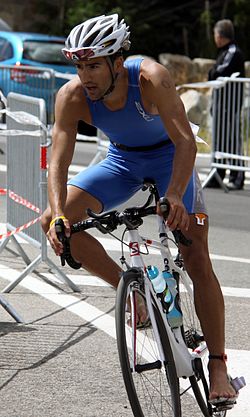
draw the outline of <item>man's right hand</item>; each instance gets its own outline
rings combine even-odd
[[[70,225],[68,220],[65,216],[61,215],[62,216],[56,216],[51,220],[50,225],[49,231],[47,233],[47,237],[49,241],[52,248],[57,256],[60,256],[63,252],[63,245],[59,240],[56,232],[55,223],[57,219],[62,219],[64,224],[65,230],[65,235],[66,237],[70,237]]]

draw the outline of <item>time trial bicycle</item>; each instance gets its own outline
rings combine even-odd
[[[160,199],[157,189],[153,181],[147,180],[142,188],[149,191],[149,197],[143,206],[127,208],[121,212],[115,210],[98,214],[88,210],[89,218],[71,226],[71,234],[94,228],[105,234],[109,233],[121,241],[121,262],[123,269],[117,291],[115,316],[118,352],[125,386],[132,410],[135,417],[190,417],[190,412],[197,403],[204,417],[225,417],[228,410],[232,408],[235,402],[225,401],[214,405],[209,402],[209,388],[207,368],[208,360],[208,350],[194,306],[192,282],[186,271],[178,248],[180,244],[187,245],[192,243],[178,229],[170,234],[164,219],[168,216],[169,206],[166,199]],[[167,305],[162,294],[157,294],[150,278],[151,265],[147,264],[144,260],[150,253],[151,248],[158,251],[162,264],[159,269],[171,273],[173,277],[172,286],[168,288],[172,301]],[[74,260],[70,251],[70,240],[65,237],[63,220],[58,219],[55,224],[58,237],[65,249],[61,256],[62,266],[66,262],[73,268],[77,269],[82,266]],[[159,239],[155,240],[141,236],[139,230],[144,218],[152,214],[157,218]],[[138,323],[138,310],[143,302],[149,315],[144,323]],[[178,324],[171,324],[169,317],[170,310],[177,307],[181,317]],[[121,238],[114,236],[112,232],[122,225],[126,227]],[[124,246],[129,246],[130,262],[126,259]],[[155,212],[159,202],[164,218]],[[241,384],[242,380],[236,377],[235,382]],[[127,232],[128,242],[124,240]],[[172,248],[169,242],[173,242]]]

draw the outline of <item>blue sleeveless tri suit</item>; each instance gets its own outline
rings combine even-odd
[[[153,115],[145,112],[142,104],[139,83],[139,75],[142,58],[125,60],[124,66],[128,69],[128,91],[126,104],[122,109],[114,111],[109,110],[102,101],[91,101],[87,96],[87,100],[91,115],[93,124],[107,135],[111,142],[105,159],[99,163],[84,170],[71,179],[68,184],[83,189],[99,200],[102,204],[104,212],[114,208],[126,201],[141,189],[145,178],[155,179],[160,196],[164,196],[170,180],[175,149],[174,145],[168,135],[159,115]],[[189,213],[202,213],[206,212],[201,186],[196,171],[194,170],[183,198],[184,205]],[[132,147],[143,147],[149,147],[149,149],[137,151],[131,150]],[[130,148],[128,150],[120,149],[116,143]],[[159,143],[160,148],[150,149]]]

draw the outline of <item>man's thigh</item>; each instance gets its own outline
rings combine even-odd
[[[64,214],[70,222],[70,223],[74,223],[88,218],[86,210],[88,208],[95,212],[101,212],[102,204],[95,198],[85,191],[73,186],[68,186],[67,193],[67,197],[64,209]],[[42,226],[45,232],[47,233],[52,216],[50,205],[44,212],[42,216]],[[57,213],[58,216],[62,213]]]
[[[112,164],[112,162],[107,159],[98,164],[90,167],[73,177],[68,183],[69,186],[80,189],[88,194],[101,203],[101,210],[106,211],[114,208],[126,201],[142,187],[143,179],[134,173],[124,165]]]

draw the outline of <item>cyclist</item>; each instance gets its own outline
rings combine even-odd
[[[90,208],[96,212],[107,211],[124,202],[141,189],[144,178],[153,177],[156,182],[160,195],[168,198],[171,208],[167,223],[171,229],[180,228],[193,241],[191,247],[180,247],[186,268],[192,278],[194,285],[196,307],[203,329],[210,353],[209,369],[210,375],[210,399],[216,399],[220,397],[233,398],[236,394],[227,377],[224,349],[224,303],[220,287],[213,271],[208,251],[208,221],[201,186],[194,166],[196,151],[196,143],[182,104],[168,71],[160,64],[148,59],[129,59],[124,62],[123,51],[130,49],[129,29],[124,20],[120,21],[117,13],[109,16],[99,16],[88,20],[73,28],[68,37],[63,51],[64,55],[76,65],[78,75],[59,90],[56,101],[52,149],[49,167],[48,186],[50,207],[44,212],[42,219],[43,228],[56,255],[62,254],[62,245],[57,239],[54,226],[56,219],[62,218],[66,228],[66,234],[70,236],[70,224],[86,218],[86,209]],[[68,168],[72,160],[79,119],[100,128],[109,138],[110,144],[107,156],[102,162],[79,173],[67,183]],[[119,281],[120,267],[111,259],[97,240],[87,233],[73,235],[71,240],[72,254],[89,272],[100,277],[116,287]],[[145,319],[145,308],[140,308],[140,320]]]

